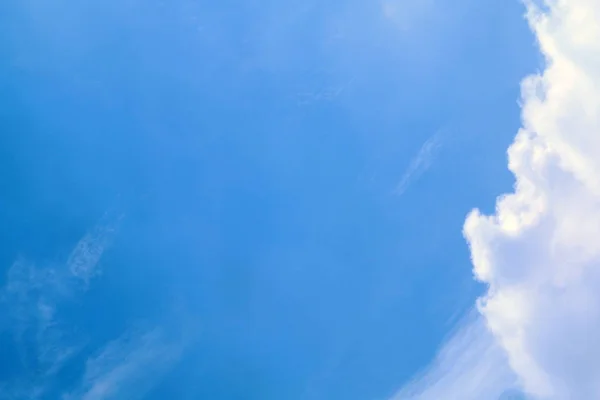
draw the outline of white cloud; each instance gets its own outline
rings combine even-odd
[[[595,338],[600,337],[600,188],[600,4],[597,0],[562,0],[551,3],[544,11],[528,1],[528,18],[547,61],[547,67],[541,75],[529,77],[523,82],[523,127],[509,150],[509,167],[516,177],[515,193],[499,198],[495,216],[485,217],[475,211],[467,219],[464,232],[470,244],[476,277],[489,284],[489,291],[479,306],[495,336],[508,353],[511,366],[521,377],[524,388],[534,396],[552,399],[600,399],[600,349]]]
[[[420,178],[431,166],[442,144],[441,136],[441,132],[438,132],[432,136],[422,145],[417,154],[411,161],[408,167],[404,173],[395,191],[397,195],[401,195],[405,193],[411,183]]]
[[[547,61],[543,73],[525,79],[522,85],[522,112],[523,126],[509,150],[509,167],[516,177],[515,192],[499,198],[495,215],[484,216],[475,210],[466,220],[464,231],[470,246],[476,277],[488,285],[488,293],[479,301],[479,310],[495,342],[507,355],[509,365],[518,377],[518,382],[531,398],[557,400],[592,400],[600,398],[600,239],[600,0],[558,0],[546,2],[527,0],[527,17]],[[470,368],[455,367],[443,372],[435,363],[426,375],[429,385],[418,399],[428,399],[428,392],[445,399],[497,399],[497,391],[469,392],[470,386],[457,398],[454,382],[460,382],[477,370],[487,355],[466,364]],[[484,330],[470,339],[477,349],[486,334]],[[444,351],[453,350],[459,337],[450,341]],[[490,374],[502,374],[503,368],[490,369]],[[455,356],[454,362],[465,358],[463,353]]]

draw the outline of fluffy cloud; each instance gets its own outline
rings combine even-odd
[[[522,126],[509,150],[509,167],[516,179],[514,193],[499,197],[495,215],[485,216],[475,209],[467,218],[464,229],[471,251],[475,276],[489,286],[487,293],[478,303],[481,317],[464,325],[457,335],[446,344],[440,356],[422,377],[411,383],[397,395],[397,399],[450,399],[497,400],[502,392],[516,384],[532,399],[565,400],[591,400],[600,398],[600,214],[600,0],[526,0],[527,19],[536,36],[546,61],[544,72],[525,79],[522,84]],[[515,381],[506,380],[506,366],[515,373]],[[505,393],[499,398],[521,398]],[[483,367],[486,372],[481,380],[478,375]],[[505,358],[496,354],[499,349]]]
[[[509,167],[516,177],[515,192],[499,198],[495,216],[483,216],[476,210],[466,219],[465,234],[471,247],[475,276],[490,286],[487,295],[480,301],[479,308],[495,338],[507,352],[510,365],[518,375],[526,392],[540,399],[598,399],[600,395],[600,235],[600,2],[596,0],[558,0],[542,5],[527,1],[527,17],[546,59],[546,67],[542,74],[529,77],[523,83],[522,127],[509,150]]]

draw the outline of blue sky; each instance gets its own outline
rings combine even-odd
[[[471,258],[473,254],[477,278],[492,286],[497,281],[478,270],[478,229],[465,225],[470,248],[462,235],[466,216],[474,207],[491,214],[496,196],[512,190],[514,179],[507,169],[506,152],[523,120],[518,101],[521,80],[544,66],[519,1],[355,1],[215,2],[184,0],[50,2],[7,0],[0,5],[1,242],[0,399],[299,399],[388,399],[428,365],[453,332],[467,324],[477,298],[487,292],[473,277]],[[528,391],[535,393],[526,373],[516,368]],[[476,316],[475,328],[488,333]]]

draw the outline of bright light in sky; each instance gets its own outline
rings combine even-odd
[[[594,339],[600,335],[600,120],[600,3],[596,0],[519,1],[440,0],[213,2],[202,0],[6,1],[0,3],[0,268],[0,400],[88,399],[392,400],[594,400],[600,397],[600,348]]]

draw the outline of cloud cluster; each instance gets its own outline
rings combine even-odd
[[[596,0],[558,0],[543,7],[527,1],[527,17],[546,59],[546,68],[542,74],[529,77],[523,83],[522,127],[509,150],[509,167],[516,177],[515,192],[498,199],[496,215],[484,217],[476,210],[466,219],[465,232],[471,249],[476,277],[490,286],[487,295],[480,303],[480,309],[492,332],[508,354],[510,365],[519,376],[526,392],[539,398],[558,399],[600,399],[600,214],[600,3]]]
[[[475,276],[489,286],[487,293],[477,304],[482,318],[466,325],[466,330],[483,323],[487,329],[466,337],[472,342],[465,352],[451,356],[453,368],[441,371],[439,361],[409,387],[420,387],[415,393],[400,392],[398,399],[429,399],[498,400],[498,388],[485,386],[491,376],[502,377],[507,362],[497,361],[477,387],[467,385],[457,389],[456,383],[477,372],[489,357],[489,350],[498,347],[506,356],[508,366],[516,374],[518,386],[532,399],[565,400],[591,400],[600,398],[600,230],[600,0],[526,0],[527,19],[536,36],[546,62],[544,72],[526,78],[522,84],[522,126],[509,150],[509,167],[516,179],[514,193],[499,197],[495,215],[486,216],[475,210],[467,218],[464,229],[471,251]],[[463,332],[448,342],[442,355],[461,348],[456,342]],[[467,355],[483,343],[485,350],[480,356],[470,359]],[[485,341],[488,334],[492,335],[492,342]],[[455,364],[467,357],[466,364]]]

